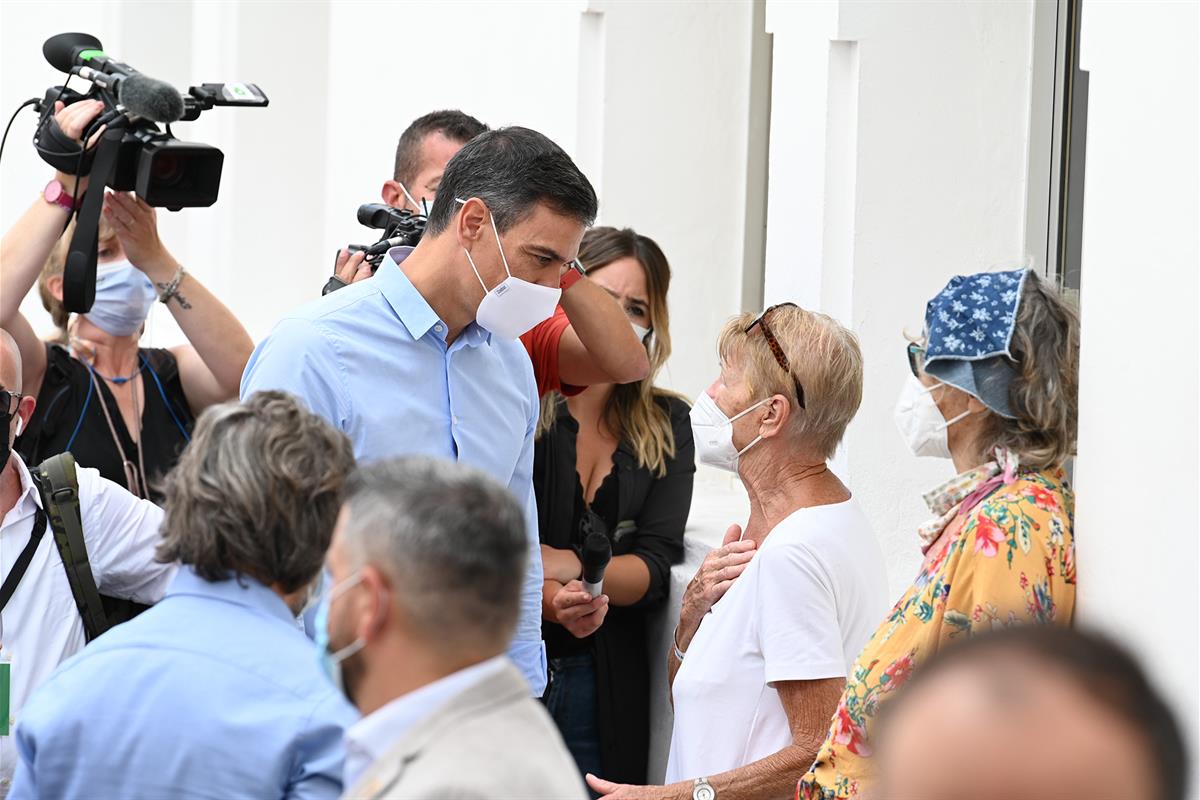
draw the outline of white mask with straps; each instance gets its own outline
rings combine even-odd
[[[732,440],[732,423],[770,400],[770,396],[758,401],[732,417],[728,417],[705,391],[697,399],[690,412],[690,416],[696,452],[696,459],[701,463],[731,472],[738,472],[739,458],[762,439],[761,434],[740,450],[736,448]]]
[[[931,395],[931,391],[947,385],[940,383],[928,388],[914,376],[909,375],[901,392],[894,411],[894,418],[898,429],[915,456],[923,457],[951,458],[947,432],[949,426],[961,420],[970,414],[968,410],[950,420],[945,419]]]
[[[464,252],[484,291],[485,295],[476,312],[476,322],[491,333],[505,339],[515,339],[553,315],[561,297],[561,289],[557,287],[546,287],[517,278],[512,275],[499,237],[494,217],[488,212],[507,278],[490,290],[486,286],[470,253],[464,247]],[[456,198],[456,202],[462,204],[467,201]]]
[[[414,208],[418,214],[428,217],[430,207],[433,203],[423,197],[422,202],[417,202],[413,195],[409,192],[405,185],[400,180],[395,180],[405,197]]]

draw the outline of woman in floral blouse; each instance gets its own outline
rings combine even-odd
[[[896,408],[897,424],[916,455],[952,458],[958,476],[923,496],[934,516],[917,530],[925,560],[916,579],[858,656],[816,761],[797,786],[800,800],[869,797],[873,783],[872,732],[877,712],[924,662],[950,640],[991,629],[1029,623],[1070,625],[1075,596],[1072,496],[1062,469],[1076,442],[1078,318],[1056,291],[1031,272],[1020,270],[955,277],[927,306],[925,341],[907,347],[912,374]]]

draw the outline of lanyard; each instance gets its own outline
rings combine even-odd
[[[16,589],[31,563],[34,554],[45,532],[47,524],[47,517],[44,510],[39,508],[33,525],[29,541],[19,555],[11,571],[0,587],[0,611],[4,608]]]

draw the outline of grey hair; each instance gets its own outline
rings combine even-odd
[[[337,517],[344,482],[355,466],[349,438],[285,392],[264,390],[243,401],[212,406],[200,416],[190,443],[165,481],[163,537],[156,554],[159,562],[179,561],[192,567],[201,577],[214,583],[243,573],[292,593],[312,582],[321,569]]]
[[[483,473],[458,463],[424,457],[408,457],[380,461],[358,469],[346,484],[346,515],[342,530],[348,558],[356,568],[368,563],[384,571],[395,583],[398,604],[431,640],[450,646],[494,647],[503,650],[516,626],[528,554],[528,543],[523,512],[508,489]]]
[[[1007,419],[997,414],[988,414],[986,424],[977,441],[981,453],[988,453],[996,446],[1003,446],[1017,453],[1022,465],[1042,469],[1060,467],[1075,451],[1077,438],[1079,321],[1077,312],[1052,285],[1031,272],[1026,279],[1010,344],[1010,350],[1017,374],[1009,389],[1009,401],[1017,419]]]

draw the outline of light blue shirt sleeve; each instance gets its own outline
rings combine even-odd
[[[345,393],[341,362],[333,342],[309,319],[288,318],[281,321],[266,339],[256,347],[249,360],[241,381],[240,397],[244,400],[255,392],[263,390],[281,390],[289,392],[304,401],[310,410],[329,421],[343,431],[347,430],[351,413],[351,400]]]
[[[292,780],[284,797],[299,800],[334,800],[342,794],[345,750],[344,745],[344,734],[358,719],[345,702],[338,695],[331,695],[328,699],[317,706],[302,737],[297,743],[297,759]]]
[[[532,479],[534,443],[538,406],[535,402],[533,415],[530,420],[521,454],[508,488],[523,506],[529,543],[529,558],[523,586],[520,615],[516,631],[508,652],[510,658],[529,682],[533,696],[542,697],[547,683],[546,655],[541,630],[541,605],[544,576],[541,555],[536,502]]]
[[[23,727],[18,725],[14,731],[16,741],[17,759],[13,780],[7,796],[8,800],[37,800],[39,795],[32,766],[36,750],[36,746],[32,736],[28,735]]]

